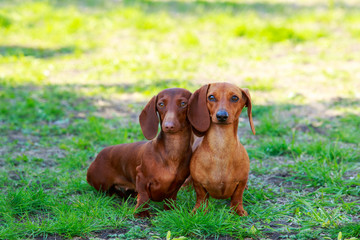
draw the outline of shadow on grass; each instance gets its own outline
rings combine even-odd
[[[111,88],[111,91],[119,94],[124,93],[140,93],[144,95],[155,95],[164,89],[171,88],[185,88],[191,90],[189,91],[193,91],[200,86],[194,84],[190,81],[173,79],[157,79],[151,80],[147,79],[143,79],[133,83],[106,84],[71,84],[63,85],[72,88],[83,88],[87,89],[96,88],[101,91],[105,92]]]
[[[75,50],[75,47],[69,46],[58,48],[50,49],[52,48],[38,48],[19,46],[14,45],[12,46],[0,46],[0,55],[5,57],[10,56],[29,56],[37,58],[49,58],[54,57],[60,55],[72,54]]]
[[[55,85],[48,85],[38,86],[27,84],[16,86],[12,86],[7,79],[0,79],[0,101],[7,104],[0,104],[0,122],[5,124],[0,126],[0,129],[7,130],[17,130],[28,127],[33,129],[36,125],[51,124],[59,124],[63,121],[73,118],[85,118],[93,113],[100,117],[108,118],[120,117],[129,117],[134,120],[137,119],[142,108],[146,105],[146,101],[163,89],[176,87],[185,88],[196,88],[192,83],[185,81],[168,79],[164,80],[156,80],[145,83],[139,82],[132,84],[113,84],[109,85],[103,84],[77,84]],[[144,94],[144,101],[134,100],[131,95],[137,93]],[[104,98],[103,96],[120,96],[123,94],[130,94],[120,99]],[[82,91],[96,92],[93,96],[83,96]]]
[[[66,87],[54,85],[36,86],[27,84],[18,86],[11,86],[7,84],[2,84],[0,78],[0,102],[5,104],[0,104],[0,122],[5,123],[0,126],[0,129],[7,130],[18,130],[26,128],[36,128],[35,126],[39,124],[43,127],[45,125],[55,121],[69,117],[75,117],[78,112],[88,112],[92,110],[91,102],[87,99],[82,97],[76,90],[69,87]]]
[[[0,122],[3,123],[0,128],[6,132],[14,130],[23,130],[27,128],[35,130],[38,126],[49,125],[59,125],[72,123],[72,119],[80,118],[85,119],[91,116],[95,116],[106,119],[119,118],[125,122],[131,119],[137,123],[138,116],[148,100],[162,90],[168,88],[177,87],[186,88],[193,92],[200,87],[188,81],[172,79],[162,79],[151,81],[140,81],[135,83],[117,84],[83,84],[49,85],[42,86],[26,85],[14,86],[2,84],[0,78],[0,101],[7,104],[0,104]],[[356,106],[360,106],[360,99],[342,98],[336,98],[331,100],[313,105],[280,104],[268,105],[253,105],[253,116],[257,134],[251,138],[256,139],[264,137],[277,138],[291,135],[293,131],[318,134],[348,143],[356,143],[360,133],[360,119],[356,114]],[[241,124],[238,134],[247,136],[249,131],[246,110],[241,115]],[[137,93],[143,94],[144,99],[134,98]],[[89,95],[83,93],[93,92]]]

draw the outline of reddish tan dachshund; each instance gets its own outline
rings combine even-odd
[[[187,90],[179,88],[173,88],[161,91],[158,95],[153,97],[143,110],[139,117],[141,128],[144,135],[149,141],[145,141],[118,145],[107,147],[100,152],[94,161],[90,166],[87,173],[87,182],[96,189],[104,191],[111,195],[116,194],[125,197],[133,193],[137,192],[137,202],[136,209],[142,206],[141,210],[134,215],[138,217],[150,217],[147,203],[149,200],[158,201],[163,201],[176,200],[177,192],[185,180],[190,175],[189,168],[190,160],[192,152],[190,142],[192,137],[191,126],[187,118],[187,109],[188,103],[191,93]],[[160,118],[161,131],[156,138]],[[165,209],[170,209],[165,203]]]
[[[188,117],[193,127],[193,130],[197,136],[203,136],[203,138],[199,138],[194,142],[195,147],[190,164],[190,172],[197,198],[193,212],[204,203],[207,207],[209,194],[212,198],[222,199],[231,198],[231,202],[230,206],[238,215],[243,216],[248,214],[243,207],[243,193],[247,183],[249,171],[249,158],[245,149],[239,140],[237,134],[239,118],[242,109],[246,106],[252,132],[255,134],[251,110],[252,106],[249,91],[246,89],[242,89],[230,83],[216,83],[203,86],[192,95],[189,102],[188,113]]]

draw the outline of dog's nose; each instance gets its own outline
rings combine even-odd
[[[165,130],[173,130],[175,126],[174,127],[174,122],[166,121],[168,122],[164,122],[164,126]]]
[[[223,110],[220,110],[216,113],[216,117],[219,122],[225,122],[228,118],[229,116],[227,111]]]

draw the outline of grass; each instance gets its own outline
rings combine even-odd
[[[189,239],[227,238],[232,239],[359,239],[360,189],[359,161],[360,157],[360,94],[360,74],[358,49],[360,16],[360,5],[354,1],[330,1],[320,0],[290,4],[286,1],[123,1],[96,1],[92,0],[60,1],[35,0],[17,1],[0,1],[0,195],[0,239],[84,238],[97,239],[175,239],[183,236]],[[142,108],[151,97],[164,88],[181,87],[194,91],[203,84],[215,81],[228,81],[249,89],[252,96],[256,135],[252,137],[245,111],[240,119],[239,136],[250,156],[251,170],[248,189],[244,194],[244,205],[250,216],[242,218],[229,213],[229,200],[210,199],[209,211],[190,214],[196,200],[193,189],[183,189],[179,192],[176,210],[164,211],[161,204],[151,202],[151,212],[155,215],[148,221],[133,218],[135,200],[108,197],[93,190],[86,182],[86,170],[98,152],[105,146],[144,140],[137,118]]]

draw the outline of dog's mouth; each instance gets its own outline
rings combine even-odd
[[[228,125],[233,124],[231,122],[227,122],[226,120],[226,122],[214,121],[212,122],[219,125]]]
[[[180,129],[164,129],[163,127],[162,131],[163,129],[163,132],[167,133],[171,133],[172,134],[176,133],[180,131]]]
[[[215,117],[215,118],[212,117],[211,119],[213,123],[220,125],[227,125],[232,124],[232,121],[229,119],[227,119],[223,121],[220,120]]]

